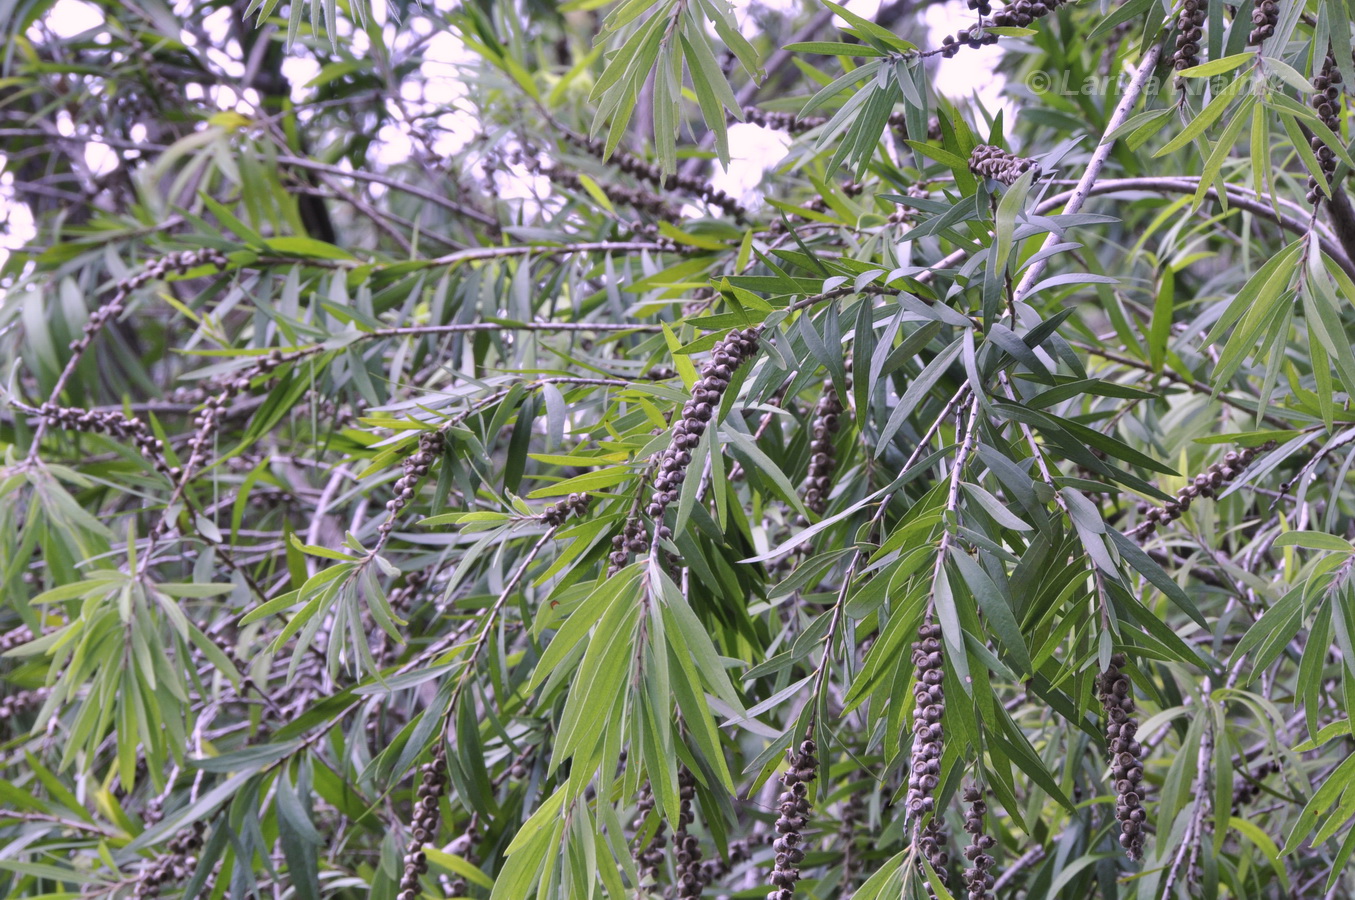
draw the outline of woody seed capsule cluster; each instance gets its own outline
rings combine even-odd
[[[1069,0],[1015,0],[993,15],[989,25],[1001,27],[1027,27],[1032,21],[1043,17],[1065,4]],[[998,36],[988,30],[980,23],[943,38],[940,54],[946,58],[953,57],[962,45],[974,48],[996,43]],[[976,0],[970,7],[982,11],[981,6],[987,4],[987,0]]]
[[[664,822],[660,820],[654,835],[649,842],[637,855],[642,882],[647,878],[650,883],[654,883],[663,864],[665,856],[664,852],[667,842]],[[655,804],[651,786],[646,782],[641,789],[637,804],[637,813],[633,824],[637,832],[643,828],[645,820]]]
[[[610,577],[618,573],[626,564],[631,553],[642,554],[648,551],[650,546],[648,533],[638,517],[633,516],[628,518],[621,534],[613,536],[612,541],[613,549],[609,557],[610,561],[608,575]]]
[[[1175,50],[1173,56],[1173,68],[1178,71],[1194,67],[1199,64],[1199,53],[1206,13],[1205,3],[1201,0],[1183,0],[1177,20],[1178,34],[1175,41]]]
[[[1274,446],[1272,442],[1239,451],[1229,451],[1221,461],[1210,466],[1205,472],[1194,477],[1193,481],[1177,492],[1175,499],[1159,507],[1147,509],[1145,521],[1130,531],[1131,535],[1138,536],[1150,533],[1157,527],[1170,523],[1188,511],[1193,501],[1199,497],[1210,498],[1239,475],[1259,455]]]
[[[447,847],[447,852],[457,855],[474,865],[479,863],[475,849],[481,838],[478,815],[473,813],[464,833]],[[444,890],[447,897],[463,897],[468,895],[469,887],[465,877],[458,876],[452,879],[447,879],[444,883]]]
[[[679,798],[680,802],[678,827],[674,834],[674,858],[678,900],[698,900],[706,884],[705,871],[701,863],[702,855],[698,839],[686,830],[694,819],[693,802],[695,795],[695,779],[689,770],[682,766],[678,773]]]
[[[974,174],[1010,185],[1031,169],[1035,170],[1035,178],[1040,177],[1040,165],[1032,159],[1016,156],[996,146],[988,144],[980,144],[973,149],[969,162],[969,168]]]
[[[651,164],[623,151],[614,151],[610,157],[606,157],[606,146],[602,141],[566,133],[566,138],[590,154],[600,159],[604,159],[634,177],[667,190],[679,190],[697,197],[740,220],[746,217],[745,209],[727,193],[700,179],[679,174],[664,175],[657,165]]]
[[[580,518],[585,515],[591,501],[591,496],[584,493],[571,493],[564,499],[545,508],[540,515],[543,522],[552,527],[558,527],[564,524],[572,513]]]
[[[1098,694],[1107,717],[1106,734],[1111,756],[1111,770],[1117,795],[1116,816],[1121,824],[1120,843],[1131,861],[1141,858],[1144,837],[1142,829],[1147,816],[1142,804],[1142,746],[1136,739],[1138,720],[1134,717],[1135,705],[1129,678],[1121,670],[1126,661],[1124,654],[1116,653],[1111,658],[1110,665],[1098,678]]]
[[[679,212],[657,195],[645,190],[611,183],[596,183],[602,191],[613,202],[627,205],[658,218],[671,222],[678,222],[681,217]],[[576,173],[558,164],[543,164],[536,156],[520,153],[514,154],[513,161],[521,163],[530,173],[542,175],[553,182],[576,192],[586,192],[585,184]]]
[[[823,393],[816,405],[810,445],[810,462],[805,494],[805,507],[820,516],[825,512],[832,483],[831,478],[837,466],[834,438],[839,429],[843,406],[831,379],[824,381]]]
[[[210,264],[222,270],[230,263],[223,253],[214,249],[203,249],[191,251],[174,251],[149,263],[139,272],[117,283],[112,298],[92,313],[82,329],[82,336],[71,342],[69,348],[77,359],[85,352],[96,333],[109,321],[122,313],[127,299],[132,292],[152,281],[161,279],[171,272],[182,274],[201,265]]]
[[[1281,770],[1278,761],[1272,760],[1258,764],[1247,777],[1244,767],[1235,781],[1233,791],[1232,812],[1236,815],[1261,792],[1261,781],[1269,775],[1277,773]]]
[[[787,218],[781,218],[776,220],[768,227],[767,232],[773,235],[784,233],[788,230],[788,221],[796,219],[808,218],[805,214],[823,213],[827,211],[829,205],[826,196],[817,196],[801,207],[803,214],[789,214]],[[860,195],[864,189],[864,185],[856,182],[848,182],[841,185],[841,189],[846,196],[853,197]]]
[[[0,724],[6,723],[14,716],[31,711],[41,705],[50,693],[50,688],[37,688],[30,690],[25,690],[0,698]]]
[[[948,838],[938,817],[929,820],[917,834],[917,845],[919,850],[942,881],[946,881],[949,855],[946,849]],[[935,900],[936,896],[928,883],[928,894]]]
[[[754,107],[743,107],[744,122],[766,128],[784,131],[794,135],[803,133],[823,125],[828,121],[825,117],[811,117],[801,118],[792,113],[767,111]]]
[[[433,751],[433,759],[421,767],[421,779],[411,824],[412,832],[407,852],[403,859],[404,866],[397,900],[413,900],[420,895],[419,878],[428,871],[428,863],[423,848],[435,837],[439,819],[438,805],[447,781],[445,749],[440,741]]]
[[[816,745],[811,738],[802,741],[787,770],[781,778],[784,789],[779,798],[779,815],[775,825],[777,835],[773,843],[775,858],[771,881],[774,888],[767,896],[767,900],[793,900],[795,885],[800,878],[799,864],[804,860],[803,831],[809,820],[811,809],[807,796],[808,786],[817,776],[819,761],[815,755]]]
[[[1278,7],[1277,0],[1260,0],[1252,12],[1251,20],[1254,27],[1250,33],[1248,41],[1250,45],[1258,45],[1273,35],[1278,22]]]
[[[731,332],[714,346],[711,358],[706,363],[688,401],[683,408],[683,418],[674,426],[672,442],[659,458],[655,479],[655,487],[646,512],[655,521],[658,538],[669,537],[669,530],[661,522],[666,507],[677,499],[692,453],[716,413],[734,371],[757,352],[761,330],[760,326]]]
[[[1340,124],[1339,117],[1342,77],[1329,47],[1320,71],[1313,79],[1314,90],[1311,103],[1319,118],[1327,128],[1339,135]],[[1337,164],[1334,152],[1320,137],[1314,136],[1311,140],[1311,147],[1317,158],[1324,177],[1328,185],[1332,184]],[[1324,198],[1317,179],[1309,175],[1306,198],[1311,205],[1315,206]]]
[[[33,633],[27,625],[21,625],[0,634],[0,654],[32,641],[34,637]]]
[[[912,643],[912,660],[918,673],[915,686],[914,735],[910,764],[907,816],[916,819],[933,810],[935,804],[933,793],[938,785],[943,744],[942,720],[945,702],[942,683],[944,676],[940,626],[929,621],[918,628],[919,640]]]
[[[176,474],[163,457],[164,442],[157,439],[146,424],[138,417],[129,418],[116,411],[100,411],[63,407],[47,402],[36,411],[51,425],[71,430],[106,434],[116,438],[131,438],[141,455],[154,466],[156,470],[173,481]]]
[[[147,868],[140,873],[132,895],[139,900],[148,900],[159,896],[161,887],[172,880],[181,881],[189,877],[198,860],[193,854],[202,847],[206,824],[200,821],[194,823],[191,828],[181,833],[169,842],[167,854],[159,857]]]
[[[974,785],[964,791],[964,800],[969,804],[963,829],[972,837],[964,852],[971,865],[964,875],[969,900],[988,900],[995,880],[991,872],[995,859],[987,852],[995,845],[994,839],[983,832],[983,820],[987,810],[982,791]]]
[[[403,474],[393,485],[393,497],[385,503],[388,515],[379,527],[379,542],[383,544],[393,529],[398,515],[414,497],[416,484],[424,477],[445,448],[445,439],[441,431],[432,431],[421,434],[418,441],[418,450],[402,462]]]

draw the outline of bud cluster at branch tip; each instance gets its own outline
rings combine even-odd
[[[434,749],[432,760],[421,767],[421,776],[411,823],[411,835],[407,852],[403,859],[403,870],[397,900],[416,900],[420,895],[419,877],[428,872],[428,863],[423,848],[435,839],[439,821],[439,802],[447,782],[445,749],[440,740]]]
[[[775,858],[771,878],[773,889],[767,896],[767,900],[793,900],[795,885],[801,877],[799,867],[804,858],[804,830],[810,818],[811,808],[807,795],[809,785],[817,776],[819,762],[815,754],[817,749],[814,741],[807,736],[800,744],[781,780],[784,789],[779,798],[779,814],[775,824],[777,835],[773,843]]]
[[[963,854],[972,866],[964,872],[968,900],[991,900],[990,891],[996,881],[991,871],[995,861],[988,851],[995,845],[995,840],[983,831],[984,816],[988,810],[981,791],[977,786],[970,786],[964,790],[963,798],[969,806],[966,812],[964,830],[972,837]]]
[[[1014,184],[1026,171],[1035,170],[1035,178],[1039,178],[1041,167],[1035,160],[1014,155],[996,146],[988,144],[980,144],[973,149],[969,162],[970,171],[981,177],[993,179],[1007,185]]]
[[[1146,813],[1142,805],[1143,747],[1136,738],[1139,723],[1135,715],[1135,706],[1130,679],[1121,671],[1126,662],[1124,654],[1116,653],[1111,658],[1109,667],[1100,674],[1097,683],[1098,694],[1106,715],[1106,735],[1111,757],[1111,768],[1116,796],[1116,815],[1121,827],[1119,841],[1130,860],[1138,860],[1142,854]]]

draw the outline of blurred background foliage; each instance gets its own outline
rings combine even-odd
[[[0,351],[0,893],[33,898],[599,897],[1338,898],[1355,896],[1353,517],[1355,218],[1348,198],[1352,52],[1350,0],[888,3],[884,6],[668,0],[435,3],[2,0]]]

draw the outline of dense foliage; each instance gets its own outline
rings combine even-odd
[[[0,893],[8,897],[396,898],[795,897],[1341,898],[1355,896],[1355,769],[1349,713],[1355,702],[1355,409],[1355,214],[1345,192],[1354,68],[1350,0],[971,2],[943,39],[908,0],[859,15],[825,0],[783,11],[700,0],[415,4],[14,0],[1,6],[0,128],[12,251],[0,272]],[[993,57],[1006,84],[1004,112],[937,96],[936,75]],[[711,180],[752,135],[773,133],[788,147],[751,194]]]

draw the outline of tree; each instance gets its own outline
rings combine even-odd
[[[943,39],[907,0],[861,14],[824,0],[784,12],[705,0],[455,5],[37,0],[8,4],[0,115],[12,251],[3,265],[0,523],[0,887],[8,897],[398,898],[839,897],[1355,897],[1355,773],[1349,715],[1355,683],[1353,536],[1355,221],[1347,195],[1352,6],[1340,0],[1094,4],[974,0]],[[751,130],[757,124],[788,147],[751,196],[720,179]],[[1003,111],[938,96],[934,79],[990,58],[1005,84]]]

